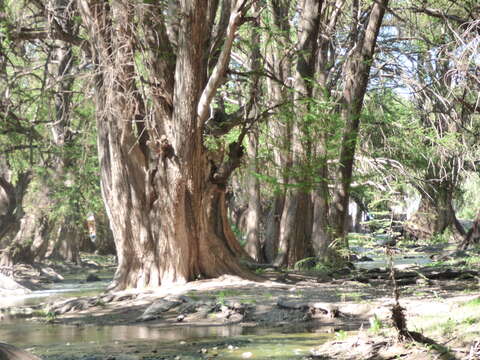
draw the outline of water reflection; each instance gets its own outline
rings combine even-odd
[[[23,347],[28,347],[38,345],[52,345],[86,343],[93,343],[99,345],[106,344],[110,344],[117,341],[119,342],[149,340],[155,340],[161,342],[166,342],[188,340],[199,338],[235,337],[242,334],[242,327],[238,325],[222,326],[210,326],[192,327],[180,326],[168,328],[163,328],[144,326],[126,325],[104,326],[77,326],[53,324],[36,324],[25,320],[13,319],[10,321],[3,321],[0,330],[0,338],[2,342],[11,343]]]

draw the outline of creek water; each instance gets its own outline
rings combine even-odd
[[[238,325],[218,326],[173,326],[169,328],[140,325],[121,325],[105,326],[80,324],[70,325],[33,321],[27,316],[9,315],[8,309],[28,309],[27,314],[39,304],[65,298],[83,296],[93,296],[102,292],[106,288],[108,281],[85,283],[72,282],[51,284],[48,289],[33,292],[26,295],[0,298],[0,342],[8,343],[29,350],[47,360],[104,359],[128,360],[133,359],[153,359],[174,358],[178,356],[182,359],[201,359],[212,356],[222,359],[239,359],[245,357],[261,359],[300,359],[308,355],[312,348],[335,336],[332,328],[318,327],[312,326],[294,329],[264,328],[260,329]]]
[[[104,291],[110,281],[104,277],[100,282],[82,283],[75,279],[51,285],[46,289],[15,297],[0,297],[0,342],[4,342],[28,349],[46,360],[92,360],[96,359],[137,360],[175,359],[178,355],[180,359],[202,359],[215,357],[221,359],[239,359],[243,358],[270,359],[302,359],[309,355],[311,349],[336,336],[352,329],[338,329],[310,324],[306,327],[285,329],[246,327],[238,325],[218,326],[173,326],[168,328],[140,325],[115,325],[111,326],[85,325],[79,321],[79,325],[49,324],[31,320],[27,317],[9,316],[6,308],[34,308],[39,304],[66,298],[82,296],[94,296]],[[394,260],[396,266],[411,264],[423,265],[431,261],[426,255],[396,256]],[[357,262],[355,266],[363,268],[387,267],[385,256],[377,254],[372,257],[374,261]]]

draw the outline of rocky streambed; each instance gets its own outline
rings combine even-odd
[[[218,357],[224,359],[253,358],[270,359],[321,358],[321,344],[333,339],[338,346],[328,346],[328,350],[337,349],[336,355],[324,355],[333,358],[341,358],[341,338],[364,331],[372,326],[372,318],[388,328],[392,299],[392,283],[388,268],[371,266],[364,269],[342,269],[328,274],[311,271],[283,271],[273,268],[262,268],[259,272],[265,280],[258,282],[244,280],[234,276],[226,276],[153,291],[128,291],[113,293],[96,292],[79,296],[48,299],[34,306],[19,306],[3,311],[4,320],[0,329],[0,339],[20,345],[47,359],[161,359],[166,358],[201,359]],[[428,316],[431,312],[448,314],[458,308],[458,304],[480,297],[478,270],[466,265],[465,257],[452,255],[450,264],[422,266],[412,264],[400,264],[396,265],[395,278],[407,316]],[[29,314],[27,319],[15,317],[15,313]],[[465,352],[468,346],[467,342],[459,345]],[[15,331],[26,334],[22,339]],[[383,345],[387,351],[391,344]]]

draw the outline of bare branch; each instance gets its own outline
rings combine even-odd
[[[197,108],[198,124],[202,129],[209,115],[210,109],[210,104],[215,94],[223,79],[229,63],[231,51],[235,37],[236,31],[246,10],[247,0],[238,0],[230,16],[228,27],[226,33],[226,37],[222,51],[205,88],[201,96]]]

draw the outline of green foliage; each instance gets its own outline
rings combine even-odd
[[[46,311],[45,314],[45,322],[50,323],[54,323],[57,318],[57,314],[53,311]]]
[[[384,327],[384,325],[382,321],[378,318],[376,314],[374,316],[369,319],[370,325],[370,331],[375,334],[378,334]]]
[[[439,234],[434,234],[434,235],[430,240],[429,242],[433,244],[447,244],[450,240],[452,236],[451,230],[450,229],[446,229],[443,233]]]
[[[478,194],[480,194],[480,178],[478,174],[474,173],[468,175],[462,185],[461,191],[456,199],[456,203],[459,210],[457,213],[457,216],[462,219],[468,219],[473,220],[478,211],[480,210],[478,204]]]
[[[348,332],[344,330],[339,330],[335,332],[335,338],[340,341],[345,340],[348,336]]]

